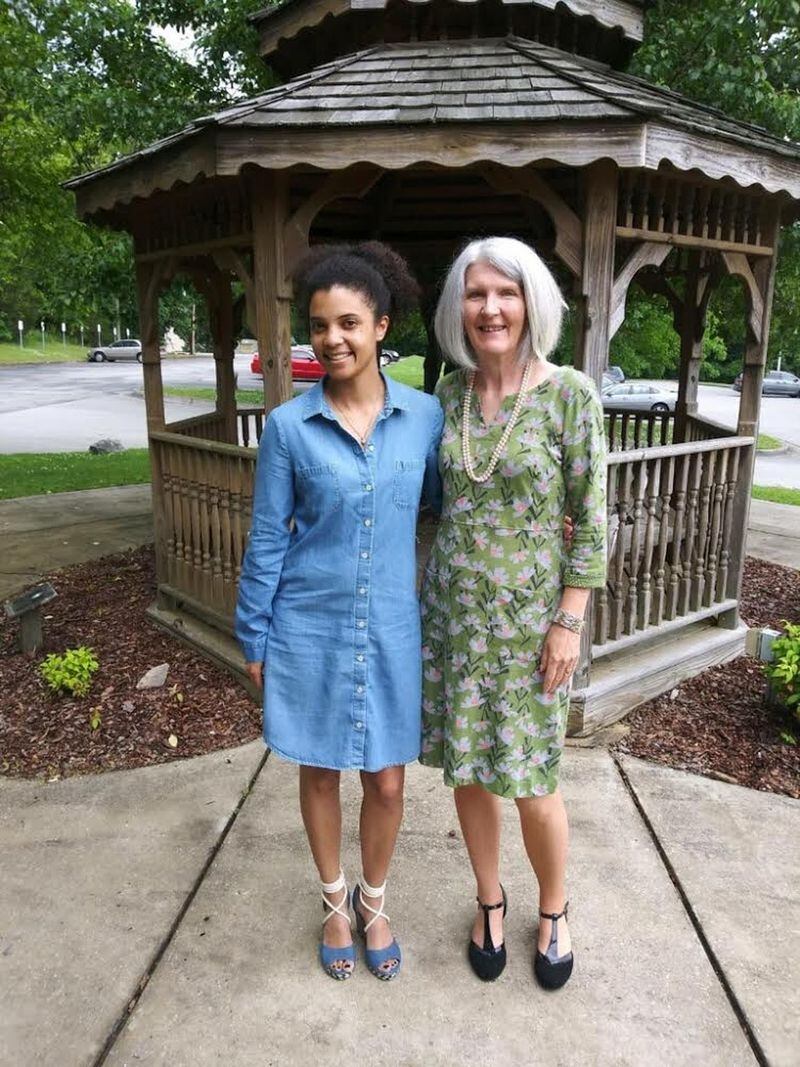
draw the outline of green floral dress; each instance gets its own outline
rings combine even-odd
[[[443,379],[436,388],[445,416],[439,463],[444,492],[442,517],[425,574],[422,592],[423,648],[423,729],[421,763],[443,768],[446,785],[480,784],[504,798],[551,794],[556,789],[569,705],[568,686],[546,695],[538,665],[543,642],[565,586],[598,587],[605,581],[606,505],[605,440],[602,409],[592,380],[570,367],[561,367],[546,381],[531,390],[494,476],[484,484],[473,483],[464,472],[460,437],[466,373],[456,372]],[[483,471],[513,409],[515,397],[506,397],[494,421],[484,424],[477,397],[473,397],[470,433],[473,463],[477,472]],[[576,528],[569,551],[563,542],[563,518],[571,514]]]

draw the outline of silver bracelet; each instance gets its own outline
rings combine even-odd
[[[584,619],[578,616],[568,612],[561,608],[557,608],[552,620],[553,624],[558,625],[576,634],[581,634],[584,628]]]

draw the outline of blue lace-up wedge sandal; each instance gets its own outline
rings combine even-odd
[[[534,971],[539,984],[545,989],[554,990],[562,987],[569,979],[573,969],[574,959],[571,951],[561,956],[558,955],[558,920],[563,917],[567,920],[568,914],[568,901],[561,913],[547,913],[540,910],[539,914],[541,918],[551,919],[550,941],[544,954],[537,948],[534,959]]]
[[[343,947],[328,947],[321,940],[319,950],[320,962],[325,973],[335,980],[341,981],[349,979],[353,973],[356,958],[355,947],[352,943]],[[323,922],[323,931],[326,922],[334,915],[338,915],[346,919],[352,930],[352,921],[349,911],[350,896],[348,892],[344,875],[340,872],[339,878],[332,883],[322,883],[323,907],[326,913]],[[340,893],[344,893],[338,903],[331,902],[327,897]]]
[[[484,919],[484,928],[483,947],[479,946],[470,938],[468,945],[468,957],[472,968],[477,977],[487,982],[496,980],[504,970],[507,960],[507,954],[504,942],[496,947],[493,942],[490,929],[489,913],[502,908],[504,919],[507,913],[507,898],[505,890],[501,885],[502,900],[494,904],[484,904],[476,897],[479,908],[483,911]]]
[[[358,933],[364,938],[367,967],[374,976],[383,981],[393,980],[400,971],[402,960],[400,946],[395,938],[387,948],[371,949],[366,946],[366,934],[379,917],[389,922],[389,916],[383,911],[383,901],[377,909],[366,903],[368,899],[375,900],[384,897],[386,883],[379,887],[372,887],[362,878],[353,891],[353,909],[355,914]],[[366,922],[361,912],[362,908],[372,915]],[[392,961],[390,966],[386,967],[387,961]]]

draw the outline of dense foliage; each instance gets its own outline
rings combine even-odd
[[[253,94],[271,84],[271,76],[258,59],[256,35],[245,16],[259,6],[254,0],[8,0],[0,6],[0,340],[15,338],[18,317],[30,327],[44,319],[51,334],[65,321],[73,338],[81,322],[92,335],[99,321],[108,340],[114,324],[136,330],[130,243],[128,237],[85,226],[75,218],[72,199],[58,183],[152,141],[237,96]],[[800,140],[800,0],[658,0],[648,13],[647,42],[634,57],[633,72],[784,136]],[[631,374],[668,375],[677,370],[678,343],[665,307],[633,291],[626,324],[615,339],[611,358]],[[771,356],[800,371],[800,230],[796,226],[784,233],[773,320]],[[714,297],[705,351],[707,377],[729,377],[738,369],[743,341],[743,304],[737,285],[729,284]],[[161,318],[185,338],[189,336],[192,296],[179,281],[164,297]],[[190,56],[170,51],[158,29],[162,25],[192,32],[194,42]],[[419,319],[392,339],[403,351],[424,346]],[[198,306],[198,331],[201,343],[207,342],[204,314]]]

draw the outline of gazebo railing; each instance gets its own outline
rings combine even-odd
[[[253,450],[209,440],[201,440],[173,432],[150,432],[150,443],[158,492],[163,503],[159,535],[159,591],[178,602],[187,597],[213,623],[229,630],[235,605],[237,583],[252,515],[252,499],[256,454]]]
[[[664,632],[736,607],[738,574],[733,565],[732,524],[735,494],[743,453],[755,443],[748,437],[732,437],[608,453],[608,581],[595,595],[593,658],[642,641],[652,629]]]
[[[674,414],[668,411],[632,411],[607,407],[604,412],[607,439],[609,451],[614,452],[646,447],[652,447],[671,443]]]
[[[212,411],[171,423],[166,426],[167,432],[202,440],[223,442],[227,442],[226,416],[224,412]]]
[[[260,440],[265,419],[265,407],[239,407],[237,412],[239,428],[239,443],[244,447],[256,448]]]

